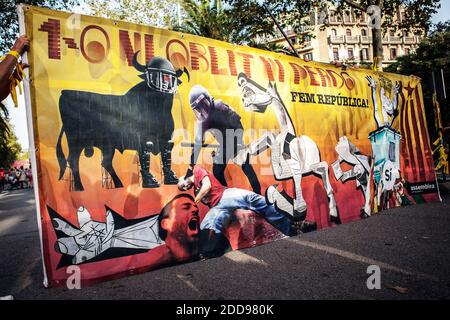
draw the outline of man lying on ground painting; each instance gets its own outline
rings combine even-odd
[[[201,232],[201,242],[202,246],[201,251],[202,256],[209,257],[220,255],[229,248],[229,243],[224,234],[225,229],[235,219],[235,213],[237,209],[247,209],[253,211],[262,217],[285,235],[293,235],[297,234],[296,228],[292,223],[291,219],[276,210],[275,205],[267,203],[264,197],[248,190],[236,188],[228,188],[224,186],[216,179],[212,173],[197,164],[193,170],[191,175],[187,177],[180,177],[178,187],[181,191],[186,191],[194,187],[195,199],[195,203],[201,202],[210,208],[200,226]]]

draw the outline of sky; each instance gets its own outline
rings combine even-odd
[[[9,96],[4,102],[7,106],[10,114],[11,122],[14,127],[14,130],[23,150],[28,150],[29,144],[27,128],[26,115],[24,99],[23,95],[19,95],[19,105],[17,109],[14,106]],[[450,19],[450,0],[441,0],[441,7],[437,13],[432,17],[432,22],[435,23],[448,20]],[[84,11],[83,8],[77,8],[76,12],[80,12]]]

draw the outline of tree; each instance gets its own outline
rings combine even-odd
[[[387,30],[402,31],[411,31],[415,33],[419,32],[426,35],[431,25],[431,17],[440,7],[439,0],[331,0],[330,2],[337,7],[336,14],[348,13],[352,8],[358,15],[365,11],[370,17],[370,21],[372,26],[373,52],[374,61],[378,70],[382,70],[383,53],[382,38],[382,32]],[[395,19],[396,11],[399,7],[404,7],[405,11],[403,19]]]
[[[0,17],[0,53],[4,53],[11,47],[17,36],[19,32],[18,19],[16,11],[16,5],[21,4],[27,4],[29,5],[45,7],[62,10],[66,9],[70,9],[79,3],[79,0],[2,0],[1,4]]]
[[[4,126],[0,132],[0,167],[6,167],[10,166],[13,162],[19,158],[21,154],[21,146],[18,141],[16,135],[15,135],[7,117],[3,116],[6,109],[6,107],[2,104],[0,104],[0,108],[2,112],[2,117],[0,121],[0,126]],[[6,113],[7,116],[7,110]]]
[[[176,24],[181,14],[178,0],[118,0],[114,1],[102,0],[86,0],[86,3],[90,11],[90,14],[116,20],[122,20],[140,24],[150,25],[158,27],[170,27],[175,24]]]
[[[1,103],[0,104],[0,150],[2,150],[6,149],[7,145],[7,143],[10,131],[9,129],[8,118],[9,114],[7,109],[5,105]]]
[[[224,0],[224,3],[231,7],[230,11],[232,15],[236,17],[241,21],[245,21],[244,25],[248,25],[250,29],[258,30],[257,34],[259,38],[263,39],[267,36],[272,36],[279,31],[275,23],[271,17],[270,13],[275,16],[282,29],[286,29],[289,26],[294,30],[300,43],[304,42],[306,38],[312,36],[311,30],[307,29],[311,22],[309,18],[314,11],[317,5],[317,1],[307,0],[285,1],[287,0],[255,0],[251,1],[241,0]],[[255,41],[250,39],[251,34],[245,35],[249,45],[263,48],[267,50],[272,50],[289,54],[294,55],[292,52],[278,46],[273,46],[261,45],[261,42]]]
[[[433,87],[431,79],[431,75],[432,71],[437,71],[444,70],[444,77],[446,84],[446,89],[447,95],[450,91],[450,58],[448,54],[450,51],[450,20],[445,23],[440,23],[435,26],[426,39],[420,43],[415,53],[397,58],[397,61],[385,69],[385,71],[409,75],[415,75],[422,78],[424,101],[426,108],[428,127],[430,130],[430,136],[432,137],[436,135],[434,123],[434,115],[432,105],[432,101]],[[449,126],[450,124],[450,110],[445,103],[441,103],[441,109],[443,124]]]
[[[220,40],[236,44],[251,44],[255,45],[258,43],[257,38],[274,32],[273,23],[268,17],[264,9],[257,3],[253,1],[238,1],[182,0],[181,6],[186,15],[179,25],[174,26],[175,30]]]

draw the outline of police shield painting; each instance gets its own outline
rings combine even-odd
[[[46,286],[64,285],[72,266],[79,268],[83,285],[183,262],[214,258],[230,251],[254,246],[344,223],[369,218],[381,211],[423,202],[440,200],[426,124],[420,79],[356,68],[342,68],[251,48],[156,28],[26,6],[21,6],[26,34],[33,42],[28,57],[30,68],[27,96],[28,119],[32,124],[38,187],[38,208]]]

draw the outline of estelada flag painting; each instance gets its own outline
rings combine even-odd
[[[426,125],[420,79],[353,68],[346,69],[186,34],[123,22],[23,6],[26,33],[32,41],[28,57],[30,68],[30,99],[36,159],[42,243],[46,277],[50,286],[63,285],[70,274],[69,267],[78,266],[83,283],[144,271],[176,263],[220,255],[229,250],[254,246],[296,234],[368,217],[384,209],[440,199],[438,192]]]

